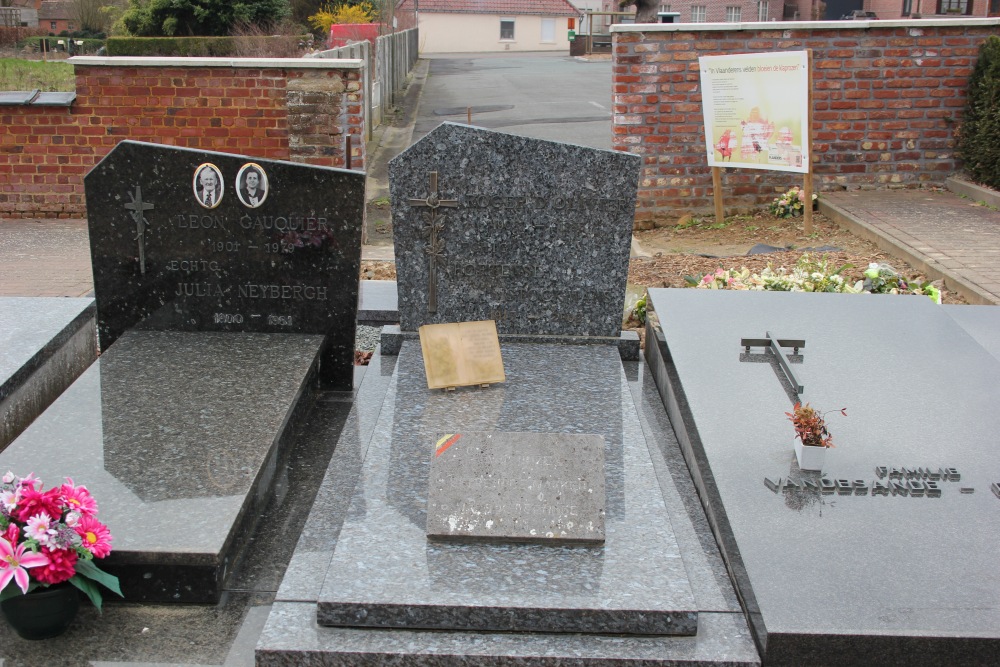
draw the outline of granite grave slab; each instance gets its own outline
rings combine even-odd
[[[405,341],[375,430],[318,599],[317,621],[326,626],[525,632],[565,632],[684,635],[696,633],[698,616],[684,565],[675,542],[641,428],[637,425],[617,350],[609,346],[505,344],[502,349],[509,380],[504,386],[445,394],[427,391],[417,341]],[[606,507],[604,547],[529,544],[455,543],[427,540],[428,496],[432,457],[438,434],[466,432],[596,434],[604,440]]]
[[[433,539],[459,541],[536,542],[546,544],[604,544],[604,443],[601,435],[507,432],[487,433],[465,432],[444,434],[439,437],[432,457],[427,515],[427,536]]]
[[[158,330],[322,334],[325,338],[319,377],[325,387],[349,390],[353,375],[354,322],[356,318],[365,178],[364,173],[122,140],[85,178],[100,345],[104,351],[130,327]]]
[[[255,522],[272,489],[277,464],[295,424],[318,365],[322,341],[320,336],[285,334],[152,331],[127,331],[0,455],[0,468],[24,474],[32,472],[53,485],[68,475],[88,488],[100,504],[101,516],[114,536],[113,551],[106,561],[106,569],[118,575],[128,601],[217,602],[234,563],[240,558]]]
[[[750,620],[764,664],[958,665],[992,663],[1000,646],[1000,583],[995,575],[996,534],[1000,531],[1000,460],[993,454],[1000,426],[1000,363],[941,308],[926,298],[910,297],[651,289],[646,354],[708,515]],[[837,448],[829,450],[822,474],[799,471],[792,448],[793,432],[784,414],[791,404],[774,363],[748,363],[738,343],[742,337],[763,335],[768,330],[780,337],[803,338],[807,344],[793,370],[806,389],[801,399],[823,410],[847,409],[847,417],[830,417],[829,425]]]
[[[527,138],[445,122],[390,162],[389,171],[401,331],[415,331],[424,324],[495,319],[500,335],[619,337],[641,157],[635,155]]]
[[[97,353],[94,300],[87,298],[49,298],[1,297],[0,302],[0,451],[8,444],[96,359]]]

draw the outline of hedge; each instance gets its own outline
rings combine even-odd
[[[958,140],[957,153],[964,162],[964,167],[968,175],[976,182],[1000,190],[1000,37],[990,36],[980,47],[978,59],[969,80],[968,96]]]

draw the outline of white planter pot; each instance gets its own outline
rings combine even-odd
[[[826,447],[808,446],[804,446],[800,439],[794,440],[794,448],[798,465],[801,470],[816,471],[822,471],[823,466],[827,449]]]

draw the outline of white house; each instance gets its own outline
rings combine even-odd
[[[444,53],[510,51],[569,51],[568,30],[579,29],[580,12],[567,0],[401,0],[396,12],[415,12],[420,32],[420,51],[427,53]]]

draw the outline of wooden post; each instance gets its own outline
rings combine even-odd
[[[349,133],[346,137],[345,164],[345,168],[349,170],[352,168],[352,138]]]
[[[714,165],[711,169],[713,184],[713,193],[715,210],[716,224],[724,222],[724,209],[722,193],[722,187],[721,176],[722,168]]]
[[[473,124],[471,122],[471,106],[467,106],[467,124],[469,125]]]
[[[802,190],[805,198],[804,205],[804,233],[810,236],[813,232],[813,216],[812,195],[813,191],[812,170],[813,130],[812,126],[813,112],[813,86],[812,63],[812,50],[807,48],[807,93],[808,97],[806,126],[803,133],[803,141],[806,145],[807,169],[803,179],[803,186]]]

